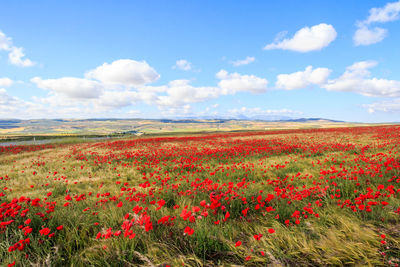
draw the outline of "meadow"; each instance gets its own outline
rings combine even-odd
[[[67,143],[0,147],[0,264],[6,266],[232,266],[398,266],[400,262],[400,126],[381,126],[238,132],[232,133],[187,134],[178,136],[134,137],[130,139],[83,143]]]

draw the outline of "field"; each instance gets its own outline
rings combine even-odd
[[[400,265],[400,126],[382,126],[284,130],[149,137],[144,136],[121,140],[72,144],[54,144],[0,147],[0,265],[11,266],[252,266],[321,266],[325,265],[396,266]]]
[[[187,119],[177,120],[161,119],[157,120],[141,119],[60,119],[26,120],[0,120],[0,140],[19,137],[38,136],[65,136],[88,135],[109,135],[125,133],[133,133],[137,132],[149,134],[163,134],[167,132],[173,133],[188,132],[186,133],[201,132],[224,131],[278,129],[315,128],[345,127],[354,126],[366,126],[369,124],[363,123],[353,123],[320,119],[315,117],[314,119],[305,119],[281,121],[246,120],[224,119]]]

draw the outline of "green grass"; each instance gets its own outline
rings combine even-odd
[[[0,264],[5,265],[15,260],[18,266],[160,266],[167,264],[173,266],[387,266],[391,263],[400,263],[400,215],[394,211],[400,206],[399,183],[389,178],[400,176],[398,168],[388,169],[381,167],[386,157],[376,155],[381,152],[388,154],[386,147],[373,146],[375,139],[369,134],[344,133],[343,143],[359,144],[370,143],[373,147],[362,154],[361,145],[347,150],[336,147],[311,153],[298,148],[309,143],[326,145],[335,144],[337,140],[336,132],[299,134],[268,135],[236,137],[224,136],[208,142],[206,134],[203,140],[173,140],[152,145],[140,144],[135,147],[112,150],[89,143],[66,142],[51,149],[15,154],[0,154],[0,178],[7,175],[9,179],[0,179],[1,204],[22,196],[41,199],[42,206],[30,207],[27,217],[13,216],[15,222],[0,232]],[[96,239],[97,234],[111,228],[113,232],[120,230],[125,217],[139,219],[144,210],[136,215],[132,209],[137,205],[146,208],[154,227],[148,232],[138,223],[131,228],[137,236],[131,239],[121,236]],[[380,185],[387,187],[393,185],[396,193],[367,201],[388,201],[387,206],[373,206],[371,213],[359,209],[356,198],[361,194],[366,195],[370,189],[375,193]],[[209,205],[216,196],[220,196],[217,209],[208,209],[208,216],[200,216],[200,211],[195,214],[195,222],[182,219],[180,215],[185,205],[190,210],[204,200]],[[22,251],[7,252],[8,248],[25,237],[19,228],[29,216],[32,220],[31,244]],[[270,145],[274,148],[280,143],[297,145],[295,149],[255,152],[254,148]],[[366,170],[381,170],[377,175],[351,173],[355,166]],[[177,218],[169,225],[158,224],[157,221],[167,215]],[[37,232],[47,226],[55,235],[51,238],[43,237]],[[238,150],[235,157],[229,157],[232,148],[243,145],[246,149]],[[338,201],[350,200],[356,211],[346,206],[342,207]],[[183,233],[186,225],[194,229],[193,236]],[[140,153],[137,157],[128,158],[124,156],[127,151]],[[45,201],[55,206],[54,211],[47,213]],[[68,207],[63,207],[67,194],[73,197]],[[73,149],[86,156],[86,160],[77,159]],[[102,163],[94,163],[96,156],[109,158]],[[166,204],[158,210],[156,202],[162,198]],[[307,213],[305,207],[311,207],[319,216]],[[270,202],[264,202],[269,193],[275,196]],[[150,186],[145,188],[139,186],[148,179]],[[381,234],[386,234],[385,245],[381,243]],[[293,215],[299,211],[299,225]],[[85,194],[80,202],[74,198]],[[263,204],[256,210],[259,198]],[[260,241],[252,236],[262,234]],[[65,228],[60,231],[54,230],[61,225]],[[217,150],[208,154],[209,147]],[[37,213],[43,213],[46,219],[41,218]],[[237,241],[243,242],[240,246],[234,246]],[[269,233],[268,229],[274,229],[276,233]],[[333,171],[326,175],[321,171]],[[27,204],[21,204],[20,212]],[[224,220],[228,210],[230,217]],[[120,202],[124,203],[122,207],[116,206]],[[242,212],[248,208],[247,216]],[[357,180],[346,178],[356,176]],[[266,206],[273,209],[268,212]]]

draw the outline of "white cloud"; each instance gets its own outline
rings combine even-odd
[[[378,62],[371,60],[369,61],[363,61],[357,62],[346,68],[346,71],[344,75],[347,77],[356,77],[369,76],[370,74],[371,73],[367,70],[374,67],[378,65]]]
[[[377,22],[383,23],[397,20],[400,18],[399,13],[400,15],[400,1],[388,3],[382,8],[374,8],[370,9],[369,14],[370,14],[368,18],[365,21],[366,24]]]
[[[374,78],[367,78],[371,75],[369,69],[377,65],[377,62],[373,61],[361,61],[354,64],[346,68],[346,71],[338,78],[333,80],[329,80],[328,83],[322,86],[328,90],[336,91],[340,91],[355,92],[366,96],[377,97],[400,97],[400,81]]]
[[[237,73],[232,73],[230,74],[224,70],[222,70],[215,75],[221,80],[217,86],[201,86],[197,87],[191,85],[189,80],[174,80],[163,86],[144,86],[139,88],[139,94],[141,99],[149,104],[154,103],[162,110],[177,110],[191,103],[202,102],[219,97],[223,95],[234,94],[238,92],[244,92],[263,93],[267,88],[267,80],[251,75],[241,75]],[[147,92],[149,96],[146,100],[142,95]]]
[[[168,90],[168,86],[167,85],[155,86],[145,85],[147,86],[142,86],[137,88],[138,90],[139,91],[143,93],[143,92],[154,93],[162,93],[167,91]]]
[[[333,41],[335,40],[337,35],[336,31],[332,25],[323,23],[310,27],[305,27],[297,31],[291,39],[286,39],[266,45],[264,48],[266,50],[277,49],[290,50],[300,52],[307,52],[319,50],[329,45]],[[278,37],[281,38],[281,36]]]
[[[129,59],[122,59],[111,62],[111,64],[105,63],[93,70],[89,71],[84,76],[89,79],[95,79],[100,81],[105,84],[110,84],[127,86],[134,87],[141,86],[150,83],[154,82],[159,79],[160,75],[145,61],[137,61]]]
[[[37,87],[44,89],[49,90],[55,93],[63,95],[73,99],[85,99],[98,98],[102,93],[103,89],[103,85],[96,81],[86,79],[70,77],[66,77],[57,79],[50,79],[44,80],[39,77],[35,77],[31,79],[31,82],[35,83]]]
[[[243,107],[229,110],[229,114],[236,116],[241,115],[249,117],[262,116],[268,117],[273,119],[274,116],[298,116],[302,114],[303,113],[299,111],[295,111],[288,109],[263,109],[258,107],[254,108]]]
[[[39,118],[84,118],[107,117],[129,118],[135,116],[137,117],[139,113],[133,110],[127,111],[118,108],[128,106],[136,101],[134,92],[122,92],[119,94],[113,94],[115,91],[106,92],[97,99],[72,99],[62,94],[52,93],[46,97],[32,97],[32,101],[28,101],[9,95],[6,90],[0,88],[0,117],[7,118],[18,118],[22,119]]]
[[[10,50],[12,46],[12,42],[11,38],[7,37],[4,33],[0,31],[0,50],[10,51],[8,50]]]
[[[39,115],[40,114],[46,114],[40,105],[30,102],[25,101],[19,98],[12,96],[10,96],[4,88],[0,88],[0,117],[5,118],[25,118]]]
[[[216,74],[220,80],[218,86],[192,86],[189,80],[174,80],[165,85],[155,86],[146,84],[157,80],[159,75],[145,62],[124,59],[115,61],[110,64],[106,63],[85,74],[85,78],[65,77],[54,79],[44,79],[40,77],[35,77],[30,80],[39,88],[48,90],[49,94],[45,97],[33,97],[34,102],[52,111],[57,110],[52,116],[63,111],[68,114],[84,117],[88,114],[106,114],[110,112],[118,115],[122,108],[131,106],[140,103],[157,106],[162,114],[168,114],[172,112],[178,112],[187,115],[191,109],[190,103],[202,102],[225,95],[241,92],[263,93],[267,88],[268,80],[252,75],[242,75],[238,73],[229,73],[223,70]],[[82,113],[78,114],[79,109]]]
[[[356,31],[353,37],[354,44],[357,46],[374,44],[382,41],[387,35],[387,30],[379,27],[376,27],[372,29],[370,29],[366,26],[360,26]]]
[[[230,74],[224,70],[222,70],[215,75],[221,80],[217,86],[192,86],[189,80],[175,80],[170,82],[166,85],[160,86],[148,86],[138,87],[139,99],[149,104],[155,104],[162,110],[171,110],[182,109],[182,107],[191,103],[202,102],[219,97],[223,95],[234,94],[238,92],[248,92],[259,93],[266,92],[268,81],[253,75],[241,75],[237,73],[232,73]]]
[[[260,78],[254,75],[242,75],[238,73],[229,73],[225,70],[220,70],[216,75],[217,78],[221,80],[218,84],[222,91],[221,93],[225,95],[228,94],[234,94],[238,92],[243,92],[262,93],[267,90],[268,81],[264,78]]]
[[[164,88],[167,95],[158,95],[156,102],[159,106],[164,106],[173,107],[182,106],[189,103],[200,102],[214,98],[216,98],[221,95],[220,88],[216,87],[195,87],[189,84],[190,82],[187,80],[175,80],[168,83],[168,87]]]
[[[4,78],[0,78],[0,87],[8,87],[12,85],[13,84],[13,80],[10,79],[6,77],[2,77]]]
[[[106,111],[115,110],[129,106],[139,102],[144,102],[148,104],[155,104],[158,98],[157,93],[167,92],[168,86],[161,87],[145,86],[146,83],[157,80],[159,76],[146,62],[140,62],[132,60],[118,60],[108,64],[106,63],[93,70],[86,73],[86,78],[66,77],[55,79],[43,79],[39,77],[32,78],[31,81],[39,88],[50,91],[48,97],[35,98],[35,101],[42,104],[43,106],[47,105],[53,108],[60,107],[69,114],[74,114],[80,109],[84,112],[99,113]],[[136,89],[130,86],[138,86]]]
[[[399,98],[389,101],[376,102],[371,104],[366,104],[362,106],[366,108],[367,108],[369,113],[380,112],[400,112],[400,98]]]
[[[32,78],[31,82],[35,84],[39,88],[51,91],[48,96],[43,98],[37,98],[36,101],[53,107],[57,106],[61,107],[70,114],[75,114],[75,111],[80,109],[95,113],[106,111],[119,109],[140,102],[144,102],[150,104],[154,104],[157,99],[157,93],[166,91],[166,88],[153,87],[149,86],[147,91],[145,84],[157,80],[160,76],[145,62],[140,62],[127,59],[114,61],[110,64],[106,63],[90,71],[85,74],[86,78],[66,77],[55,79],[43,79],[39,77]],[[138,86],[138,88],[133,88],[130,86]]]
[[[32,102],[40,105],[45,111],[41,113],[42,117],[51,118],[82,118],[105,117],[126,117],[124,113],[119,111],[122,108],[131,105],[133,102],[129,95],[124,94],[123,92],[119,95],[113,95],[114,91],[106,91],[97,98],[90,98],[86,99],[82,98],[79,99],[75,98],[71,98],[62,94],[52,93],[46,97],[33,97]]]
[[[130,111],[126,111],[125,113],[130,116],[139,116],[143,113],[139,110],[128,110]]]
[[[159,109],[161,113],[162,116],[167,117],[171,117],[173,118],[187,116],[190,114],[191,114],[192,109],[191,105],[187,104],[186,105],[173,107],[169,106],[160,106]]]
[[[400,1],[397,2],[387,3],[384,7],[380,8],[373,8],[369,10],[369,14],[368,18],[363,21],[357,23],[357,29],[353,37],[354,44],[357,46],[364,45],[369,45],[377,43],[382,41],[388,34],[387,30],[379,27],[375,27],[371,30],[370,24],[375,23],[384,23],[394,21],[399,19],[400,9]]]
[[[11,96],[7,93],[6,89],[2,88],[0,88],[0,106],[2,107],[8,105],[14,105],[18,101],[17,98]]]
[[[320,85],[324,84],[332,71],[327,68],[317,68],[313,70],[313,66],[308,66],[304,71],[300,71],[289,74],[281,74],[277,76],[276,87],[281,89],[290,90],[304,88],[313,84]]]
[[[125,90],[123,91],[105,91],[99,98],[94,101],[94,105],[99,109],[104,110],[116,109],[132,105],[142,101],[152,103],[156,100],[156,94],[149,94],[145,92],[141,92]]]
[[[52,107],[62,109],[71,109],[86,102],[90,100],[91,99],[73,99],[61,94],[56,94],[58,93],[51,92],[45,97],[41,97],[33,96],[32,98],[33,102],[40,104],[44,106],[52,108]]]
[[[117,118],[131,117],[133,114],[121,109],[127,107],[137,102],[134,93],[129,91],[118,92],[114,91],[106,91],[97,98],[85,99],[73,99],[61,94],[51,94],[46,97],[33,97],[32,102],[39,105],[43,111],[41,112],[39,117],[52,118],[83,118],[106,117],[119,117]],[[23,118],[34,117],[28,111]]]
[[[173,67],[174,69],[178,69],[186,71],[188,71],[192,69],[192,63],[191,63],[185,59],[179,59],[181,60],[177,60],[175,65]]]
[[[246,65],[251,63],[255,61],[255,57],[246,56],[248,57],[244,58],[246,59],[233,61],[229,62],[234,66],[237,66]]]
[[[8,51],[9,55],[8,53],[9,62],[14,65],[22,67],[29,67],[35,65],[35,63],[30,60],[31,59],[26,58],[22,47],[17,47],[13,45],[12,40],[11,38],[7,37],[4,33],[0,31],[0,50]]]
[[[11,64],[12,64],[23,67],[29,67],[34,65],[34,64],[31,60],[26,58],[24,60],[25,55],[22,48],[13,47],[10,52],[8,57]]]

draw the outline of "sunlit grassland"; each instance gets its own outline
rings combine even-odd
[[[121,145],[88,143],[56,145],[54,148],[16,154],[8,153],[0,155],[0,177],[8,176],[0,181],[4,195],[0,201],[7,203],[22,196],[41,199],[44,207],[31,207],[27,217],[15,216],[13,224],[0,233],[0,257],[3,265],[15,261],[18,265],[59,266],[71,265],[78,266],[158,266],[163,264],[174,266],[225,266],[238,265],[249,266],[340,265],[383,266],[398,263],[400,256],[400,219],[396,209],[400,207],[398,153],[399,137],[376,137],[378,129],[369,131],[353,132],[334,131],[328,132],[317,131],[273,134],[205,135],[201,138],[186,140],[172,137],[150,140],[130,146],[121,141]],[[113,233],[120,229],[123,222],[141,216],[132,210],[136,205],[147,209],[147,214],[151,217],[153,229],[146,231],[142,225],[133,225],[135,237],[130,240],[122,235],[96,239],[96,235],[112,228]],[[355,202],[355,198],[369,191],[385,193],[381,187],[393,186],[395,192],[390,197],[378,198],[374,201],[387,201],[387,205],[372,206],[372,211],[368,212],[356,205],[356,211],[341,205],[346,199]],[[210,205],[212,196],[221,196],[216,209],[208,209],[208,215],[204,217],[197,212],[193,222],[181,217],[183,208],[201,207],[202,199]],[[8,252],[8,248],[25,237],[18,228],[28,217],[32,219],[30,225],[33,229],[30,239],[31,244],[22,251]],[[45,214],[45,219],[34,214],[45,211],[46,202],[54,206],[54,211]],[[37,232],[46,227],[57,233],[51,239]],[[121,189],[134,188],[134,195],[145,194],[143,199],[131,201],[132,193]],[[157,221],[168,215],[176,218],[172,224],[162,224]],[[195,230],[192,236],[184,233],[186,225]],[[67,195],[74,197],[84,196],[80,201],[64,199]],[[156,202],[163,199],[164,205],[158,209]],[[308,214],[304,207],[311,207],[313,212]],[[63,231],[54,231],[59,225],[63,225]],[[265,201],[267,195],[274,195],[273,199]],[[395,160],[384,166],[389,157]],[[297,210],[300,214],[298,218],[292,216]],[[260,241],[253,237],[262,233]],[[361,168],[366,172],[355,174]],[[235,246],[237,241],[243,242],[240,246]],[[382,233],[385,237],[382,245]],[[62,206],[69,201],[69,206]]]

